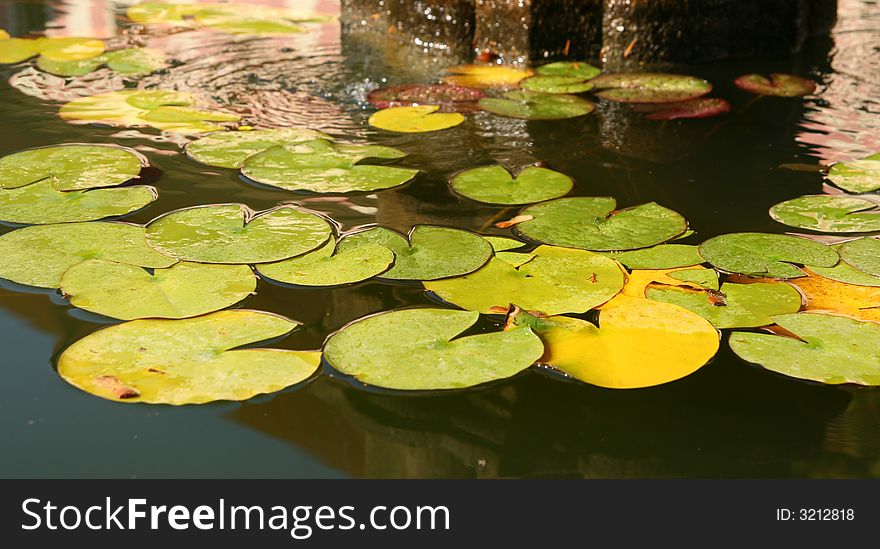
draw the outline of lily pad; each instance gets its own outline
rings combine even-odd
[[[558,316],[543,318],[533,316],[520,310],[514,310],[508,321],[508,327],[531,327],[544,342],[546,350],[540,362],[562,371],[581,381],[606,388],[627,389],[650,387],[674,381],[690,375],[706,364],[717,352],[719,345],[719,334],[711,324],[700,316],[680,306],[645,299],[626,298],[619,306],[599,312],[599,327],[582,320]]]
[[[880,231],[880,209],[877,202],[852,196],[814,195],[800,197],[774,205],[770,210],[770,214],[773,219],[785,225],[827,233],[847,233]]]
[[[447,113],[439,112],[440,105],[423,105],[421,106],[393,107],[380,110],[370,116],[368,122],[371,126],[388,131],[406,133],[422,133],[442,130],[457,126],[464,122],[464,116],[456,112]]]
[[[499,65],[483,65],[465,64],[446,68],[447,72],[454,74],[444,78],[445,83],[461,86],[475,88],[516,88],[521,80],[533,75],[534,71],[530,69]]]
[[[529,310],[548,315],[585,312],[611,299],[623,288],[624,276],[620,267],[613,259],[587,251],[549,246],[540,246],[531,253],[500,252],[484,267],[468,275],[425,283],[425,287],[442,299],[465,309],[486,313],[505,312],[511,303]]]
[[[806,311],[830,312],[837,313],[864,320],[869,320],[880,322],[880,287],[848,284],[829,279],[809,272],[808,276],[790,280],[789,283],[797,287],[804,297]]]
[[[340,241],[337,252],[341,253],[368,244],[380,244],[395,253],[395,263],[391,269],[382,274],[382,278],[394,280],[417,280],[426,281],[463,275],[475,271],[487,263],[493,254],[492,246],[484,239],[475,233],[455,228],[426,225],[418,225],[412,229],[407,237],[395,231],[382,227],[377,227],[348,235]]]
[[[25,285],[49,288],[60,288],[62,274],[72,266],[89,259],[102,259],[147,268],[157,269],[169,267],[177,261],[160,253],[147,245],[143,226],[105,222],[88,222],[28,227],[12,231],[0,236],[0,277]]]
[[[472,112],[478,110],[477,101],[486,94],[478,89],[446,84],[439,85],[403,85],[391,86],[374,90],[368,94],[367,99],[371,104],[381,109],[396,107],[401,107],[427,105],[436,105],[440,107],[439,112],[445,113],[458,112]]]
[[[806,275],[796,265],[831,267],[839,262],[839,256],[833,248],[816,241],[792,236],[761,233],[732,233],[709,239],[700,246],[700,254],[715,267],[724,271],[752,276],[785,279],[801,277]]]
[[[683,282],[690,282],[709,290],[719,290],[719,281],[717,272],[712,269],[692,268],[685,268],[680,270],[676,270],[668,274],[669,277]]]
[[[484,239],[488,241],[496,253],[518,248],[525,246],[525,243],[512,238],[495,236],[483,236]]]
[[[732,333],[729,342],[732,350],[743,360],[760,365],[767,369],[790,377],[835,385],[849,383],[872,386],[880,385],[880,324],[833,315],[810,313],[799,313],[776,316],[776,323],[794,336],[738,332]]]
[[[880,152],[859,160],[846,163],[836,163],[829,169],[827,177],[837,186],[847,191],[855,193],[866,193],[880,190]]]
[[[869,286],[880,287],[880,277],[875,277],[865,273],[852,267],[842,260],[836,266],[828,268],[822,267],[812,267],[808,270],[820,276],[843,283],[864,286]]]
[[[249,156],[243,163],[242,173],[253,181],[287,190],[294,190],[329,193],[370,192],[400,186],[416,176],[419,170],[369,164],[357,164],[367,158],[395,159],[405,156],[403,152],[393,148],[373,145],[356,145],[338,144],[322,139],[272,147],[262,152]]]
[[[650,120],[667,120],[711,117],[730,112],[731,106],[726,100],[718,98],[699,98],[692,99],[670,103],[659,103],[634,106],[637,112],[647,113],[645,117]]]
[[[816,88],[816,83],[809,79],[789,74],[773,73],[769,79],[762,75],[756,74],[749,74],[738,77],[734,82],[736,86],[744,90],[755,94],[784,97],[797,97],[812,94]]]
[[[648,247],[673,239],[687,230],[687,221],[678,213],[654,203],[650,203],[616,211],[616,200],[609,197],[577,197],[573,198],[562,198],[530,206],[522,210],[520,214],[534,218],[517,225],[515,229],[518,234],[535,241],[547,244],[597,251],[611,251],[628,250]]]
[[[197,19],[204,25],[213,29],[233,34],[253,34],[257,35],[268,34],[282,34],[303,32],[305,30],[302,26],[298,25],[293,22],[281,19],[277,20],[270,20],[258,18],[241,19],[226,17],[216,17],[206,18],[202,17]]]
[[[510,205],[523,205],[561,197],[570,192],[573,187],[573,181],[566,175],[550,169],[533,166],[526,167],[514,177],[502,166],[496,165],[470,169],[460,173],[453,178],[450,184],[455,192],[474,201],[491,204]]]
[[[535,92],[554,94],[574,94],[586,92],[593,88],[592,84],[577,77],[553,76],[544,76],[538,75],[524,79],[520,85],[523,89]]]
[[[0,63],[5,64],[15,64],[26,60],[37,55],[40,50],[39,44],[36,40],[6,37],[0,40]]]
[[[95,145],[64,145],[33,149],[11,154],[0,158],[0,189],[13,189],[48,180],[52,188],[58,191],[82,190],[120,185],[138,176],[143,164],[141,158],[129,150],[121,148]]]
[[[59,358],[58,372],[65,381],[86,392],[112,401],[179,405],[204,403],[221,400],[242,401],[259,394],[272,393],[308,379],[320,366],[320,352],[257,348],[237,349],[242,346],[285,335],[298,326],[297,322],[266,312],[246,310],[218,312],[196,318],[177,320],[160,319],[138,320],[108,327],[93,333],[68,347]]]
[[[304,255],[279,262],[257,265],[258,272],[264,277],[281,282],[303,286],[337,286],[357,283],[382,274],[394,264],[394,253],[386,247],[378,244],[363,244],[335,254],[336,244],[335,238],[331,238],[323,247]]]
[[[560,61],[543,65],[536,68],[536,73],[541,76],[577,78],[583,81],[592,79],[600,75],[602,70],[583,61]]]
[[[609,255],[630,269],[668,269],[697,265],[706,262],[699,253],[699,246],[679,244],[660,244],[652,247],[622,252],[613,252]]]
[[[119,74],[128,75],[143,75],[150,74],[160,69],[167,67],[167,63],[164,53],[159,50],[148,48],[127,48],[110,52],[104,55],[107,66]]]
[[[317,139],[332,140],[330,136],[318,131],[304,128],[280,128],[276,129],[215,132],[190,142],[186,145],[185,150],[189,157],[201,163],[213,166],[240,169],[247,158],[275,146],[300,143]]]
[[[482,109],[497,115],[530,120],[544,120],[573,118],[589,114],[595,109],[595,104],[585,99],[573,95],[559,94],[549,94],[526,91],[512,91],[504,93],[502,97],[487,97],[480,100],[478,104]]]
[[[151,273],[141,267],[105,260],[87,260],[70,267],[61,277],[61,290],[75,307],[106,316],[124,320],[143,318],[169,318],[176,319],[198,316],[231,306],[252,294],[256,288],[256,278],[249,267],[242,265],[210,265],[180,262],[168,268],[156,269]]]
[[[528,328],[458,337],[479,319],[479,313],[436,309],[410,309],[384,313],[353,322],[329,338],[324,349],[324,358],[336,369],[368,385],[401,390],[436,390],[465,388],[510,377],[530,367],[543,354],[543,346],[537,336]]]
[[[841,244],[838,250],[842,260],[859,271],[875,277],[880,277],[880,239],[866,237]]]
[[[635,72],[604,75],[593,79],[589,82],[599,91],[595,94],[601,98],[612,101],[632,103],[667,103],[683,101],[703,96],[712,91],[712,85],[705,80],[691,76],[665,73],[649,73]]]
[[[99,56],[105,52],[105,46],[102,40],[90,38],[68,37],[62,38],[43,38],[37,39],[38,48],[42,57],[50,61],[74,61],[90,59]]]
[[[315,214],[300,210],[292,205],[283,205],[257,213],[243,204],[216,204],[181,209],[163,215],[150,222],[146,228],[147,242],[163,254],[182,260],[204,263],[237,264],[250,264],[275,262],[303,254],[318,248],[328,241],[332,233],[332,227],[326,220]]]
[[[629,297],[644,298],[648,287],[653,284],[661,284],[669,286],[676,286],[693,288],[699,290],[707,288],[712,289],[718,289],[718,279],[716,271],[700,266],[691,266],[667,269],[635,269],[626,275],[626,281],[621,295]],[[614,304],[612,300],[606,307]]]
[[[90,73],[96,70],[100,67],[105,64],[105,58],[101,56],[78,60],[54,60],[41,55],[37,60],[37,66],[41,71],[60,76],[82,76]]]

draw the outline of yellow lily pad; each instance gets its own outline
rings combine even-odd
[[[462,124],[466,118],[459,113],[439,113],[440,106],[429,105],[421,106],[394,107],[380,110],[369,117],[369,124],[374,127],[389,131],[405,133],[419,133],[437,131],[450,128]]]
[[[534,74],[532,69],[498,65],[485,65],[465,64],[446,68],[447,72],[454,73],[444,79],[445,83],[474,88],[509,88],[518,87],[520,81]]]

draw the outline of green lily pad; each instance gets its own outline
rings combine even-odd
[[[607,100],[631,103],[665,103],[682,101],[706,95],[712,90],[712,85],[705,80],[690,76],[665,73],[623,73],[604,75],[593,79],[589,82],[599,90],[596,95]]]
[[[778,316],[774,318],[777,324],[798,338],[778,335],[738,332],[732,333],[729,342],[732,350],[744,360],[790,377],[830,384],[852,383],[871,386],[880,385],[880,324],[868,321],[859,321],[848,317],[813,313],[799,313]]]
[[[213,166],[236,169],[241,168],[248,157],[275,146],[310,141],[317,139],[333,140],[330,136],[318,131],[304,128],[277,128],[279,129],[215,132],[187,144],[185,150],[189,157],[201,163]]]
[[[0,63],[5,64],[12,64],[24,61],[38,54],[40,50],[39,45],[36,40],[17,38],[4,38],[0,40]]]
[[[160,69],[167,67],[167,63],[164,53],[159,50],[148,48],[127,48],[106,53],[104,56],[107,66],[119,74],[128,75],[143,75],[150,74]]]
[[[561,197],[570,192],[573,187],[573,181],[567,175],[549,169],[533,166],[526,167],[514,177],[503,166],[498,165],[469,169],[456,175],[450,183],[453,190],[460,195],[478,202],[503,205],[523,205]]]
[[[100,67],[105,64],[106,59],[102,56],[76,60],[55,60],[41,55],[37,60],[37,66],[41,71],[60,76],[82,76],[90,73],[96,70]]]
[[[233,34],[283,34],[304,32],[305,28],[290,21],[283,20],[251,19],[241,19],[224,17],[220,18],[198,18],[201,23],[213,29]]]
[[[717,272],[711,269],[705,269],[699,268],[697,269],[689,269],[674,271],[666,274],[671,278],[685,282],[691,282],[709,290],[719,290],[719,281]]]
[[[410,309],[389,312],[366,318],[350,324],[329,338],[324,349],[324,358],[336,369],[368,385],[403,390],[431,390],[464,388],[510,377],[530,367],[545,351],[539,338],[528,328],[458,337],[479,319],[479,313],[436,309]]]
[[[521,88],[534,92],[554,94],[574,94],[586,92],[592,89],[593,85],[577,77],[553,76],[545,76],[537,75],[523,80],[521,83]]]
[[[866,193],[880,190],[880,152],[859,160],[846,163],[835,163],[829,170],[827,176],[835,185],[847,191],[855,193]]]
[[[336,239],[331,237],[327,244],[316,250],[301,256],[274,263],[256,265],[258,272],[264,277],[281,282],[303,286],[337,286],[357,283],[382,274],[394,264],[394,253],[386,247],[378,244],[366,244],[335,253]]]
[[[106,316],[124,320],[143,318],[169,318],[176,319],[198,316],[231,306],[252,294],[256,288],[256,278],[250,268],[244,265],[214,265],[180,262],[168,268],[156,269],[151,273],[141,267],[110,261],[96,259],[84,261],[70,267],[61,278],[61,290],[75,307]]]
[[[393,267],[382,275],[383,279],[400,280],[415,280],[426,281],[463,275],[475,271],[487,263],[493,254],[491,244],[475,233],[455,228],[426,225],[418,225],[412,229],[407,237],[395,231],[382,227],[377,227],[348,235],[340,241],[337,252],[344,252],[366,244],[380,244],[395,253],[395,262]]]
[[[63,192],[55,190],[50,179],[45,180],[22,187],[0,191],[0,220],[10,223],[25,224],[47,224],[97,220],[125,215],[143,208],[158,198],[158,191],[153,186],[132,186],[112,188],[89,189],[81,191],[69,191]]]
[[[161,254],[147,245],[143,226],[106,222],[86,222],[28,227],[12,231],[0,236],[0,277],[25,285],[49,288],[60,288],[62,274],[71,267],[83,261],[91,259],[102,259],[147,268],[157,269],[169,267],[177,261]]]
[[[788,284],[780,282],[742,284],[726,283],[721,285],[720,295],[688,288],[672,287],[649,287],[646,292],[646,297],[653,300],[681,306],[705,318],[718,328],[740,328],[765,326],[773,323],[772,316],[799,312],[802,302],[802,296],[795,288]]]
[[[120,185],[138,176],[142,167],[141,158],[127,149],[106,146],[90,145],[62,145],[33,149],[11,154],[0,158],[0,189],[9,189],[22,187],[48,179],[52,188],[59,191],[81,190]]]
[[[772,73],[770,79],[758,74],[749,74],[738,77],[734,82],[737,87],[755,94],[784,97],[797,97],[812,94],[815,90],[817,85],[814,81],[801,77],[788,74]]]
[[[320,366],[320,352],[274,349],[236,349],[242,346],[285,335],[299,326],[297,322],[266,312],[246,310],[231,310],[183,320],[153,319],[132,321],[102,329],[76,342],[64,351],[58,362],[58,372],[65,381],[86,392],[112,401],[179,405],[204,403],[221,400],[242,401],[260,394],[273,393],[308,379]]]
[[[585,62],[579,61],[560,61],[543,65],[536,68],[536,73],[541,76],[578,78],[581,80],[589,80],[598,76],[601,74],[601,70]]]
[[[621,268],[613,259],[588,251],[548,246],[540,246],[531,253],[500,252],[484,267],[468,275],[425,283],[425,287],[443,300],[465,309],[486,313],[506,312],[509,305],[514,304],[531,311],[539,311],[546,315],[569,313],[583,313],[611,299],[624,287],[624,276]]]
[[[839,260],[839,255],[833,248],[816,241],[792,236],[760,233],[732,233],[709,239],[700,246],[700,254],[715,267],[724,271],[758,277],[767,277],[784,279],[801,277],[805,274],[793,264],[823,267],[833,267]]]
[[[660,244],[652,247],[622,252],[613,252],[609,255],[630,269],[669,269],[697,265],[706,262],[699,253],[699,246],[679,244]]]
[[[844,261],[841,261],[833,267],[818,267],[812,266],[809,270],[823,277],[840,282],[861,286],[880,287],[880,277],[876,277],[865,273],[852,267]]]
[[[283,205],[257,213],[243,204],[217,204],[186,208],[167,213],[151,221],[146,227],[148,243],[162,253],[181,260],[205,263],[236,264],[251,264],[276,262],[312,251],[327,242],[332,233],[332,227],[327,221],[318,215],[300,210],[291,205]]]
[[[491,236],[483,236],[484,239],[489,242],[493,249],[496,253],[518,248],[522,247],[526,244],[516,239],[507,237]]]
[[[820,232],[835,233],[847,233],[880,231],[880,209],[877,202],[861,198],[849,196],[815,195],[800,197],[774,205],[770,210],[770,214],[773,219],[786,225]]]
[[[880,239],[866,237],[848,242],[841,245],[838,250],[842,260],[859,271],[875,277],[880,277]]]
[[[547,94],[521,90],[505,92],[502,97],[486,97],[479,100],[478,105],[484,110],[502,116],[531,120],[544,120],[573,118],[589,114],[595,109],[595,104],[585,99],[573,95],[559,94]]]
[[[517,224],[515,229],[518,234],[535,241],[547,244],[597,251],[612,251],[638,249],[662,243],[682,234],[687,228],[687,222],[679,213],[655,204],[654,202],[616,211],[616,200],[609,197],[578,197],[558,199],[530,206],[521,211],[520,215],[533,217],[533,219]]]

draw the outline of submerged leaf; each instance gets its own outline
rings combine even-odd
[[[394,264],[394,253],[386,247],[378,244],[367,244],[336,252],[336,239],[331,237],[327,244],[318,249],[301,256],[288,259],[280,262],[256,265],[258,272],[264,277],[284,283],[306,286],[336,286],[357,283],[382,274]]]
[[[530,367],[543,354],[543,346],[537,336],[528,328],[458,337],[479,319],[479,313],[438,309],[410,309],[389,312],[362,319],[350,324],[329,338],[324,349],[324,358],[336,369],[368,385],[403,390],[433,390],[465,388],[510,377]]]
[[[430,105],[438,105],[442,113],[459,112],[469,112],[478,110],[476,102],[486,95],[478,89],[446,84],[434,85],[418,85],[412,84],[385,87],[374,90],[368,94],[367,100],[377,108],[384,109],[395,107]]]
[[[526,167],[514,177],[502,166],[496,165],[469,169],[456,175],[451,181],[450,185],[455,192],[465,197],[482,203],[508,205],[523,205],[561,197],[570,192],[573,187],[573,181],[566,175],[550,169],[533,166]]]
[[[853,193],[866,193],[880,190],[880,152],[859,160],[846,163],[835,163],[828,171],[827,178],[840,188]]]
[[[595,109],[595,104],[585,99],[573,95],[559,94],[549,94],[526,91],[508,91],[501,97],[487,97],[480,100],[478,104],[482,109],[497,115],[530,120],[545,120],[573,118],[589,114]]]
[[[761,233],[732,233],[709,239],[700,246],[700,254],[710,263],[717,268],[728,272],[760,277],[764,276],[783,279],[806,276],[796,265],[832,267],[840,260],[837,252],[831,247],[816,241],[792,236]]]
[[[446,68],[447,72],[453,73],[453,76],[448,76],[444,78],[445,83],[474,88],[509,88],[516,87],[521,80],[532,75],[534,71],[530,69],[499,65],[481,65],[466,64]]]
[[[417,133],[437,131],[457,126],[464,122],[464,116],[456,112],[447,113],[439,112],[441,106],[435,105],[424,105],[420,106],[393,107],[380,110],[371,115],[368,122],[371,126],[388,131],[407,133]]]
[[[736,86],[746,91],[757,94],[784,97],[797,97],[812,94],[816,88],[816,83],[808,79],[788,74],[772,73],[769,79],[762,75],[756,74],[749,74],[738,77],[734,82]]]
[[[674,244],[660,244],[652,247],[622,252],[613,252],[609,255],[630,269],[669,269],[697,265],[706,262],[699,253],[699,247],[694,245]]]
[[[613,101],[633,103],[663,103],[678,102],[703,96],[711,92],[712,88],[711,84],[705,80],[690,76],[664,73],[621,73],[604,75],[593,79],[589,82],[599,91],[595,94],[601,98]]]
[[[140,157],[127,149],[108,146],[90,145],[62,145],[27,150],[5,156],[0,159],[0,189],[9,189],[22,187],[41,181],[48,180],[54,190],[67,191],[116,186],[137,177],[143,166]]]
[[[190,142],[186,145],[185,150],[189,157],[201,163],[213,166],[228,168],[241,168],[247,158],[275,146],[295,144],[320,139],[332,141],[331,137],[319,131],[296,127],[260,130],[215,132]]]
[[[677,102],[636,105],[634,109],[638,112],[647,113],[645,118],[651,120],[668,120],[712,117],[730,112],[731,106],[726,100],[718,98],[705,98],[701,97]]]
[[[866,237],[842,244],[838,249],[841,258],[844,262],[858,270],[871,276],[880,277],[880,239]]]
[[[820,232],[837,233],[867,232],[880,231],[880,209],[877,202],[853,196],[814,195],[800,197],[774,205],[770,210],[771,217],[778,222],[791,226]]]

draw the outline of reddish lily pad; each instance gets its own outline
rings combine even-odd
[[[448,84],[441,84],[437,85],[399,85],[376,89],[371,91],[367,98],[370,103],[381,109],[405,106],[434,105],[440,106],[440,112],[473,112],[478,110],[477,101],[486,95],[481,90],[473,88]]]
[[[673,103],[649,104],[637,105],[633,108],[638,112],[647,113],[645,117],[650,120],[667,120],[691,118],[707,118],[730,112],[731,106],[726,100],[718,98],[697,98]]]
[[[734,82],[736,86],[746,91],[757,94],[784,97],[797,97],[812,94],[818,85],[812,80],[794,75],[778,73],[772,73],[769,79],[762,75],[756,74],[749,74],[738,77]]]
[[[589,81],[599,91],[595,94],[601,98],[613,101],[632,103],[663,103],[678,102],[703,96],[711,92],[712,86],[708,81],[691,76],[665,73],[636,73],[606,74]]]

